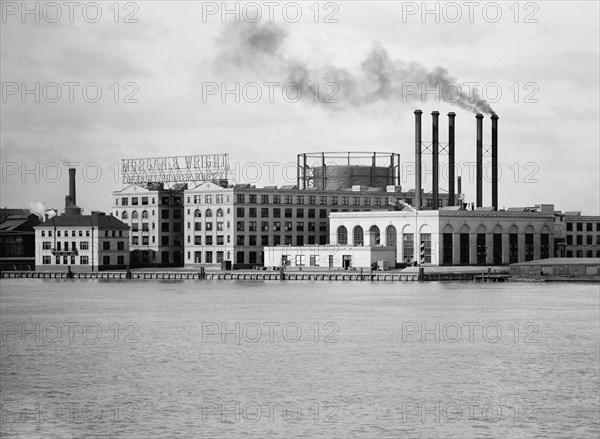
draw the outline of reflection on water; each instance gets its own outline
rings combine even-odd
[[[538,284],[408,283],[289,283],[180,281],[156,282],[29,280],[2,280],[0,317],[2,321],[1,369],[2,437],[218,437],[429,437],[599,437],[599,291],[597,285]]]

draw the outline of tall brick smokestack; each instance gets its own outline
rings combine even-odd
[[[439,162],[439,111],[434,111],[430,114],[432,114],[432,171],[433,175],[432,180],[432,210],[437,210],[439,205],[439,181],[438,183],[439,172],[438,168]]]
[[[449,195],[448,206],[454,206],[456,202],[455,199],[455,117],[456,115],[453,111],[448,114],[448,152],[449,158],[448,191]]]
[[[72,205],[76,205],[76,169],[74,168],[69,168],[69,195]]]
[[[483,194],[482,190],[483,184],[483,120],[484,116],[481,114],[477,114],[476,117],[477,124],[476,151],[476,207],[481,207],[483,204]]]
[[[422,169],[422,155],[421,151],[422,145],[422,140],[421,136],[422,132],[421,125],[421,119],[422,111],[418,109],[414,111],[415,117],[415,185],[415,194],[414,207],[417,211],[421,209],[421,183],[422,179],[421,175]]]
[[[491,116],[492,124],[491,142],[492,142],[491,150],[492,158],[492,205],[495,210],[498,210],[498,121],[499,117],[495,114]]]

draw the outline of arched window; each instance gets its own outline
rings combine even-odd
[[[346,227],[342,225],[342,226],[338,227],[337,234],[337,244],[342,245],[347,245],[348,243],[348,234],[347,229]]]
[[[123,211],[121,218],[124,219],[128,219],[128,213],[127,211]]]
[[[200,209],[196,209],[194,212],[194,217],[196,218],[200,218],[202,216],[201,213]]]
[[[131,215],[133,220],[137,220],[138,218],[138,213],[137,211],[133,211]]]
[[[149,211],[145,210],[143,211],[142,212],[142,219],[147,219],[148,217],[148,212]]]
[[[224,215],[223,216],[223,211],[220,207],[216,212],[216,216],[219,217],[223,217]]]
[[[360,226],[356,226],[353,230],[353,244],[356,245],[360,245],[360,246],[364,245],[364,232],[362,227]]]
[[[212,217],[212,211],[211,209],[207,209],[205,213],[205,216],[208,218]]]
[[[380,230],[378,226],[374,225],[369,229],[370,241],[369,245],[373,246],[378,245],[380,245]]]
[[[392,246],[396,247],[397,245],[397,231],[395,227],[396,226],[390,225],[386,228],[386,246]]]

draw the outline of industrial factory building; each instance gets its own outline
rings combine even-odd
[[[454,200],[455,113],[448,113],[448,143],[442,144],[439,140],[439,111],[432,112],[432,140],[430,144],[422,142],[422,110],[415,110],[415,191],[404,199],[400,210],[357,212],[333,212],[329,215],[330,243],[337,252],[328,254],[330,265],[348,268],[367,267],[382,253],[394,248],[394,257],[387,262],[394,265],[502,265],[548,258],[564,254],[568,257],[600,257],[600,217],[579,217],[576,212],[556,213],[553,205],[538,205],[532,208],[511,208],[498,211],[498,115],[491,115],[491,206],[483,207],[483,114],[476,115],[476,198],[473,209],[467,210],[463,200]],[[307,255],[314,261],[318,259],[316,250],[297,246],[284,249],[266,248],[276,266],[278,257],[288,265],[307,265]],[[422,198],[422,157],[423,149],[431,151],[433,175],[431,202]],[[439,168],[439,154],[441,150],[448,153],[449,172],[448,203],[440,202],[438,178]],[[364,247],[370,258],[363,253],[349,251],[358,246]]]
[[[483,158],[486,153],[483,140],[484,115],[476,115],[475,155],[476,161],[476,198],[469,211],[462,194],[461,176],[455,175],[455,113],[448,113],[448,142],[440,142],[439,112],[432,111],[431,141],[424,142],[422,136],[422,110],[415,110],[415,188],[404,192],[400,186],[400,157],[398,153],[366,152],[301,153],[297,155],[296,185],[258,187],[248,184],[228,184],[229,162],[228,154],[132,159],[122,161],[123,190],[113,192],[113,216],[131,227],[130,242],[132,266],[228,266],[239,268],[273,264],[276,253],[290,264],[310,262],[343,267],[372,263],[377,253],[385,252],[391,266],[399,263],[452,265],[505,264],[555,256],[576,257],[600,256],[600,237],[589,229],[599,230],[598,217],[578,217],[574,212],[556,213],[552,205],[498,210],[498,116],[491,115],[491,206],[483,206]],[[431,189],[422,188],[422,165],[424,152],[430,154],[433,174]],[[449,171],[448,186],[440,191],[439,162],[441,154],[447,156]],[[329,244],[344,252],[340,260],[333,256]]]
[[[66,198],[64,214],[50,218],[35,227],[35,240],[36,246],[35,255],[36,271],[96,271],[108,269],[125,269],[129,264],[129,227],[118,219],[100,212],[94,212],[90,215],[82,215],[81,210],[76,203],[75,169],[69,169],[69,194]]]
[[[131,266],[179,266],[183,264],[184,243],[183,222],[183,189],[186,185],[176,185],[172,188],[165,188],[164,183],[150,183],[144,186],[134,184],[128,185],[120,191],[113,192],[113,215],[131,227],[130,234]]]

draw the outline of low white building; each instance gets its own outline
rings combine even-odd
[[[295,267],[306,267],[310,269],[344,269],[369,268],[374,264],[384,261],[380,266],[393,267],[395,260],[395,247],[375,246],[330,245],[317,245],[315,246],[285,246],[265,247],[265,260],[264,265],[268,267],[286,266]]]
[[[408,207],[395,211],[330,213],[330,242],[344,246],[385,246],[395,248],[397,263],[440,265],[499,265],[548,258],[554,255],[554,213],[552,205],[544,205],[543,209],[536,211],[526,208],[516,208],[503,211],[493,211],[489,209],[469,210],[460,210],[456,208],[445,208],[438,210],[414,210]]]
[[[67,271],[70,267],[72,271],[96,271],[110,269],[123,269],[129,265],[129,226],[125,224],[115,217],[95,211],[92,215],[64,215],[56,216],[47,220],[35,227],[36,256],[36,271]]]

